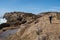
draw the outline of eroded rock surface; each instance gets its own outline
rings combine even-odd
[[[14,24],[18,24],[16,23],[21,24],[22,24],[30,22],[36,19],[37,19],[38,16],[34,14],[30,13],[18,12],[9,12],[11,13],[7,13],[4,15],[5,16],[3,17],[7,19],[7,23]]]
[[[19,28],[18,29],[16,33],[16,34],[10,35],[7,39],[7,40],[60,40],[60,16],[59,15],[60,15],[60,12],[45,12],[37,15],[34,15],[34,14],[31,16],[31,14],[28,14],[28,13],[23,13],[24,12],[20,13],[19,11],[18,14],[20,17],[16,16],[17,14],[16,12],[9,14],[10,15],[6,14],[4,16],[8,20],[7,23],[17,22],[16,24],[18,23]],[[20,20],[21,21],[17,20],[17,17],[18,19],[21,18],[22,20]],[[24,19],[24,21],[27,21],[23,23],[23,21],[22,21]],[[21,24],[19,24],[21,22]],[[14,23],[13,25],[15,25]],[[11,20],[14,20],[14,21]],[[19,21],[19,22],[16,21]],[[9,18],[11,18],[9,19]],[[11,14],[12,14],[12,15]],[[20,15],[19,14],[20,14]],[[8,15],[8,16],[7,15]],[[15,16],[16,16],[16,17]],[[11,24],[10,25],[11,25]]]

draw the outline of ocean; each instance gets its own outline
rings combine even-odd
[[[0,24],[5,23],[8,21],[4,18],[0,17]]]

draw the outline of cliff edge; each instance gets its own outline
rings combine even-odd
[[[7,24],[9,24],[10,27],[14,26],[12,27],[18,27],[18,29],[16,33],[12,35],[8,36],[7,40],[60,40],[60,12],[44,12],[36,15],[31,13],[17,12],[9,12],[11,13],[6,13],[4,16],[4,18],[8,19],[7,20]],[[9,26],[7,26],[7,27],[8,27]]]

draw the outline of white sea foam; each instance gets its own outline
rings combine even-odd
[[[4,18],[0,18],[0,24],[5,23],[8,21]]]

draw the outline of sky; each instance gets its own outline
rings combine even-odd
[[[60,0],[0,0],[0,16],[4,15],[6,12],[15,12],[13,11],[25,12],[37,14],[43,12],[54,11],[58,11],[59,13],[60,9]]]

